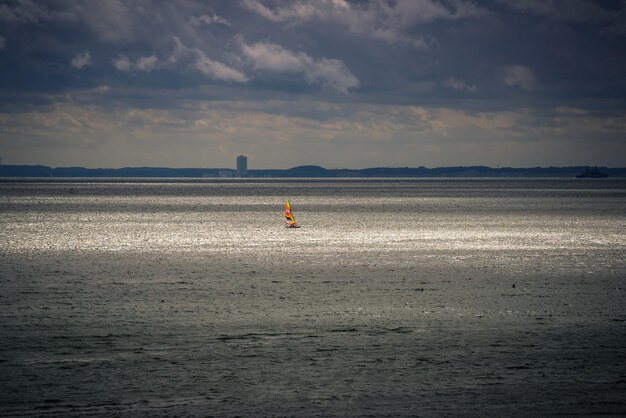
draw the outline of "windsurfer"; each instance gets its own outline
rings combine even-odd
[[[299,228],[299,227],[296,223],[294,215],[293,215],[289,201],[287,201],[285,206],[284,213],[286,220],[286,226],[292,228]]]

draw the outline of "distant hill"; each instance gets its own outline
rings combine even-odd
[[[384,177],[573,177],[587,170],[588,166],[515,168],[510,167],[494,168],[483,166],[440,167],[436,168],[416,167],[380,167],[360,169],[329,169],[314,165],[307,165],[284,169],[249,170],[247,177],[258,178],[270,177],[287,178],[307,177],[312,178],[341,178],[354,177],[361,178]],[[235,177],[234,169],[202,168],[133,167],[117,168],[52,167],[37,165],[1,165],[0,170],[0,177],[93,177],[104,178],[108,177],[117,178],[172,178]],[[598,167],[599,171],[607,174],[611,177],[626,177],[626,167],[618,168]]]
[[[0,168],[0,177],[122,177],[135,178],[140,177],[154,178],[158,177],[169,178],[186,178],[209,177],[218,177],[220,173],[220,169],[180,168],[150,167],[130,167],[114,169],[110,168],[100,168],[66,167],[53,168],[45,166],[7,165],[2,165]]]

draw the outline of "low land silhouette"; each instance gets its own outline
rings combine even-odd
[[[345,169],[341,168],[329,169],[315,165],[305,165],[286,169],[261,169],[249,170],[244,177],[251,178],[296,178],[300,177],[317,178],[370,178],[381,177],[385,178],[404,177],[574,177],[587,170],[590,166],[548,167],[541,167],[519,168],[512,167],[464,166],[428,168],[423,166],[417,167],[379,167],[359,169]],[[52,167],[40,165],[1,165],[0,170],[0,177],[116,177],[169,178],[202,178],[237,177],[236,169],[224,168],[183,168],[149,167],[99,168],[69,167]],[[626,177],[626,167],[598,167],[599,171],[606,174],[610,177]]]

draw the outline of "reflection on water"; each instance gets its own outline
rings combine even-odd
[[[124,181],[0,182],[0,264],[1,284],[0,413],[9,415],[51,413],[66,414],[265,415],[442,415],[522,414],[516,405],[524,405],[524,414],[626,413],[624,398],[625,289],[626,180],[515,179],[341,180],[171,181]],[[282,207],[289,198],[301,229],[284,229]]]

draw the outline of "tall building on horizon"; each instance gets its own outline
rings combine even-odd
[[[243,155],[239,155],[236,160],[237,174],[239,176],[243,176],[247,175],[247,156]]]

